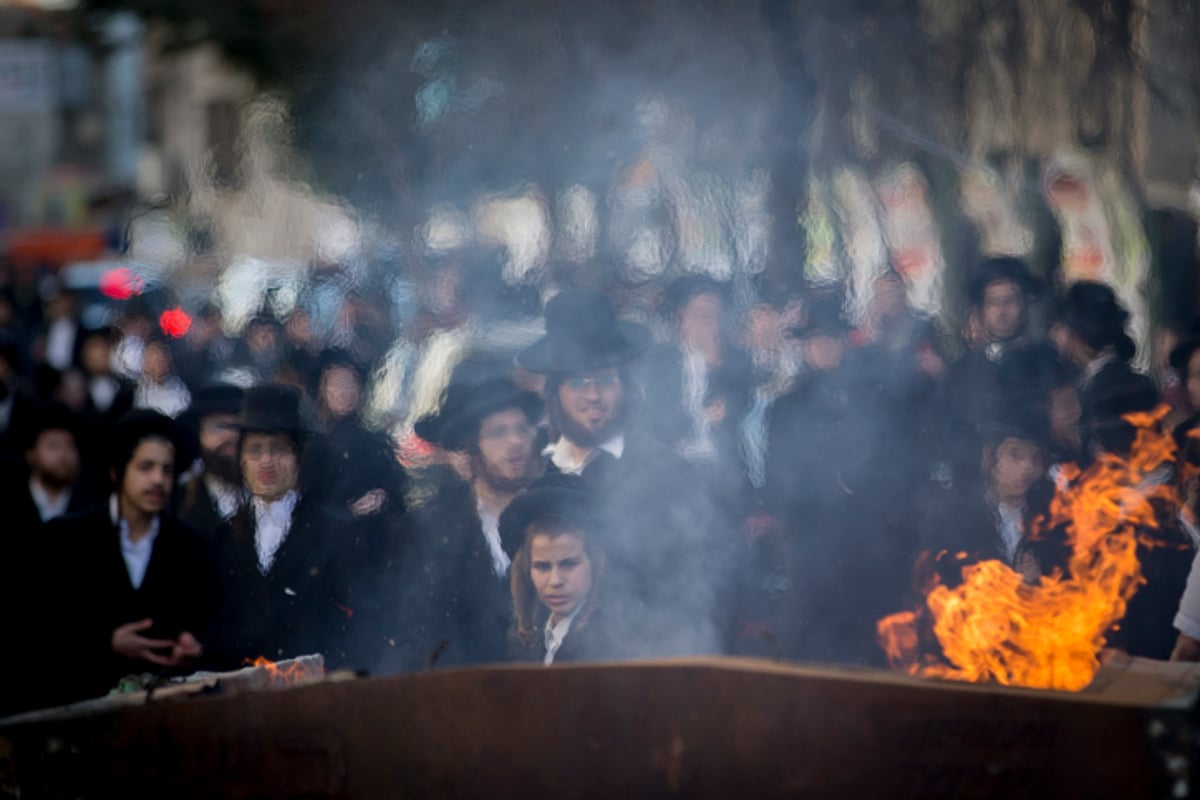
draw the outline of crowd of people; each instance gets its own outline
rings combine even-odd
[[[1015,258],[990,258],[971,270],[968,323],[957,341],[909,308],[902,275],[881,274],[862,322],[852,326],[835,287],[746,295],[714,279],[690,274],[641,295],[565,285],[539,311],[545,334],[511,351],[470,347],[451,372],[437,406],[402,434],[366,423],[364,401],[390,340],[365,297],[347,301],[362,323],[323,341],[299,310],[281,321],[264,311],[231,339],[216,305],[200,310],[186,334],[173,338],[133,301],[112,327],[87,329],[70,291],[0,292],[0,481],[10,517],[3,579],[11,657],[2,710],[14,711],[102,695],[129,674],[171,676],[320,652],[328,665],[379,674],[510,661],[560,662],[698,654],[736,654],[848,664],[884,665],[875,623],[890,612],[915,607],[932,579],[953,585],[973,560],[1000,559],[1031,582],[1068,569],[1065,540],[1042,524],[1063,465],[1128,453],[1135,439],[1127,414],[1167,405],[1180,450],[1178,467],[1158,479],[1177,485],[1181,502],[1162,518],[1155,535],[1174,546],[1140,548],[1144,582],[1108,642],[1137,656],[1200,659],[1200,576],[1190,584],[1200,489],[1195,431],[1200,425],[1200,328],[1179,331],[1151,376],[1137,370],[1128,313],[1109,286],[1085,281],[1052,290]],[[400,325],[399,336],[418,339],[470,321],[460,305],[440,303]],[[631,321],[625,312],[633,295],[654,298],[655,320]],[[397,455],[416,443],[429,456],[416,465]]]

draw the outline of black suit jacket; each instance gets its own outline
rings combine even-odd
[[[422,669],[441,642],[447,643],[437,660],[438,666],[493,663],[507,660],[507,634],[513,613],[508,578],[496,576],[476,508],[476,501],[469,485],[457,481],[444,485],[432,501],[406,514],[396,524],[389,547],[388,566],[382,577],[377,646],[383,648],[376,666],[385,673]]]
[[[39,587],[28,594],[34,607],[24,609],[26,618],[36,623],[24,634],[40,656],[37,668],[47,679],[39,705],[64,703],[105,694],[125,675],[159,671],[153,664],[127,661],[111,652],[111,636],[116,627],[148,618],[155,623],[143,636],[173,640],[186,630],[199,638],[205,629],[210,600],[205,547],[198,533],[168,516],[160,516],[160,527],[142,584],[134,589],[122,553],[119,532],[105,504],[88,511],[51,520],[40,531],[36,566],[31,565],[30,572],[39,577]]]
[[[218,669],[236,669],[261,656],[274,661],[317,653],[324,655],[328,667],[342,666],[348,661],[347,644],[353,612],[345,583],[349,570],[350,536],[314,503],[303,498],[293,513],[291,526],[268,572],[260,571],[255,540],[255,516],[252,505],[243,506],[230,522],[221,527],[214,542],[213,569],[218,595],[208,635],[209,664]]]

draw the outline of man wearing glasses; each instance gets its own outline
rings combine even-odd
[[[437,411],[414,424],[416,434],[439,449],[452,471],[429,502],[401,516],[391,543],[384,575],[377,646],[383,650],[375,671],[394,672],[422,668],[434,657],[439,666],[489,663],[506,660],[511,610],[508,569],[520,542],[502,542],[498,519],[511,500],[542,472],[535,444],[543,405],[535,393],[521,390],[504,376],[469,378],[460,373],[452,378]]]
[[[642,356],[651,340],[647,327],[618,319],[607,297],[588,289],[567,289],[550,300],[545,309],[546,335],[516,355],[517,367],[546,375],[544,392],[553,442],[546,450],[549,470],[581,475],[600,498],[611,544],[608,555],[611,609],[638,638],[631,649],[647,656],[727,652],[730,647],[736,611],[735,581],[741,575],[739,530],[704,489],[703,477],[683,459],[657,441],[643,423],[641,391],[631,378],[630,366]]]

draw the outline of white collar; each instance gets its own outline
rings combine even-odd
[[[543,451],[543,455],[548,455],[555,466],[562,472],[566,474],[580,474],[583,470],[595,457],[599,451],[608,452],[618,460],[622,457],[625,447],[624,433],[620,433],[598,445],[588,452],[580,463],[576,463],[571,454],[571,446],[565,436],[560,436],[558,440]]]
[[[293,512],[299,500],[299,493],[295,490],[291,490],[276,501],[267,501],[259,497],[254,497],[252,503],[255,515],[255,542],[259,568],[262,574],[266,575],[270,571],[278,551],[290,530]]]
[[[552,616],[547,620],[544,632],[546,648],[546,654],[544,660],[545,665],[552,664],[555,656],[563,643],[575,619],[586,605],[586,600],[576,608],[572,614],[556,623],[551,622]]]
[[[1082,379],[1082,385],[1085,387],[1089,386],[1099,372],[1108,365],[1116,360],[1116,354],[1111,348],[1107,348],[1100,353],[1085,367]]]
[[[243,491],[238,487],[206,471],[202,478],[205,486],[216,505],[219,515],[225,520],[229,520],[235,514],[243,496]]]
[[[118,496],[115,492],[110,497],[109,506],[110,518],[119,531],[123,549],[143,549],[151,546],[159,533],[160,525],[160,515],[156,514],[152,519],[148,534],[137,542],[133,542],[130,538],[128,522],[120,516]]]
[[[65,514],[70,503],[72,492],[69,487],[62,490],[53,498],[46,489],[31,476],[28,483],[30,494],[37,508],[43,522]]]

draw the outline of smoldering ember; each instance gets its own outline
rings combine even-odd
[[[4,673],[0,678],[0,795],[16,797],[775,796],[850,797],[1189,797],[1200,778],[1200,4],[1178,0],[1079,0],[978,4],[941,0],[700,0],[354,2],[35,0],[0,5],[0,448]]]

